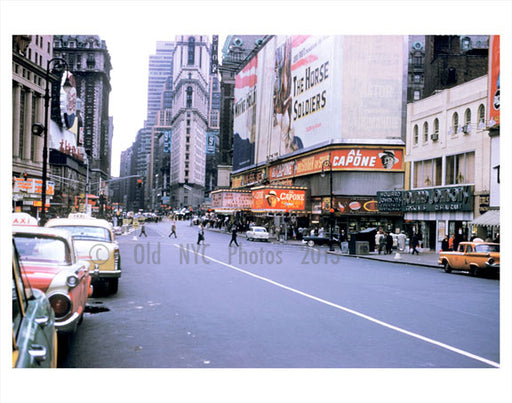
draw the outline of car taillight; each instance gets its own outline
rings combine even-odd
[[[114,249],[115,266],[118,271],[119,268],[119,264],[120,256],[119,251],[117,248],[115,251]]]
[[[70,313],[72,306],[71,300],[67,295],[61,294],[54,294],[49,297],[49,300],[53,310],[54,310],[55,316],[56,319],[60,319],[64,317]]]

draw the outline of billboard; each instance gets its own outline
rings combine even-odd
[[[227,209],[250,209],[251,205],[251,193],[247,191],[248,192],[221,191],[215,191],[211,193],[211,207],[217,211]]]
[[[305,210],[305,190],[299,189],[262,188],[252,189],[252,196],[251,211],[258,211],[283,212],[297,211],[301,211]]]
[[[488,100],[489,104],[487,108],[489,112],[488,121],[488,127],[492,127],[500,124],[500,35],[495,35],[490,37],[489,75],[488,73],[489,81],[488,87],[489,89]]]
[[[234,115],[234,146],[233,171],[239,170],[257,163],[261,163],[278,156],[283,156],[324,143],[332,139],[384,139],[392,137],[401,138],[403,101],[402,87],[407,60],[404,51],[404,36],[319,36],[300,35],[296,36],[273,36],[236,77]]]
[[[235,82],[235,98],[233,106],[234,123],[233,126],[233,169],[235,170],[250,166],[254,163],[254,148],[256,136],[256,103],[257,105],[256,93],[257,75],[256,70],[258,66],[258,56],[256,55],[243,69],[236,77]]]

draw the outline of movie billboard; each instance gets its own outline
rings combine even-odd
[[[252,196],[251,211],[257,211],[287,212],[294,211],[303,211],[305,208],[305,190],[292,189],[266,188],[252,189]]]
[[[233,166],[234,171],[324,143],[333,139],[384,139],[392,137],[400,138],[403,101],[402,87],[406,65],[404,38],[400,36],[320,36],[299,35],[295,36],[274,36],[243,69],[236,77],[234,115],[234,143]]]

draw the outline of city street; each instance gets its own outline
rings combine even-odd
[[[87,314],[75,337],[69,356],[61,361],[61,366],[72,368],[493,368],[500,366],[499,280],[446,273],[435,268],[382,262],[348,256],[330,255],[325,247],[319,247],[247,241],[243,235],[238,236],[239,246],[228,246],[231,235],[206,229],[205,245],[197,245],[197,226],[190,226],[190,221],[179,221],[177,227],[178,238],[169,238],[170,222],[152,223],[146,225],[147,237],[138,238],[139,230],[119,237],[123,271],[117,295],[90,298]]]

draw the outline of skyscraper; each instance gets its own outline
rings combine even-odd
[[[156,45],[156,53],[149,56],[148,85],[147,114],[147,120],[146,125],[152,127],[155,123],[158,111],[164,108],[170,108],[169,99],[168,95],[162,99],[165,90],[168,90],[167,81],[172,80],[173,70],[173,64],[174,42],[158,41]]]
[[[210,62],[210,55],[209,40],[207,36],[191,35],[176,37],[176,44],[174,56],[174,99],[172,109],[172,129],[170,171],[171,203],[172,208],[183,207],[197,207],[203,202],[204,196],[206,151],[206,135],[208,127],[208,104],[209,100],[208,89]]]

